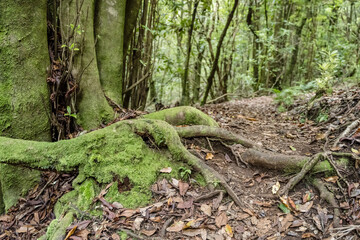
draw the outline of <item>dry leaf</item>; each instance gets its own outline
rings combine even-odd
[[[275,185],[272,186],[272,192],[274,195],[279,191],[280,187],[280,183],[277,181]]]
[[[207,232],[206,231],[205,229],[187,229],[189,230],[184,230],[182,233],[187,236],[192,237],[194,237],[198,235],[203,234],[203,231]]]
[[[207,153],[205,158],[206,160],[210,160],[213,159],[214,155],[211,153]]]
[[[333,176],[325,178],[324,177],[324,181],[329,182],[336,183],[338,181],[339,177],[337,176]]]
[[[182,209],[187,209],[192,207],[193,205],[193,199],[183,202],[180,202],[177,206],[177,208]]]
[[[204,204],[202,204],[200,209],[208,216],[211,216],[211,206]]]
[[[34,231],[35,229],[33,226],[29,225],[26,225],[22,226],[18,229],[15,231],[18,233],[25,233]]]
[[[86,229],[81,230],[79,232],[79,229],[76,233],[76,236],[80,237],[82,239],[88,239],[88,235],[90,234],[90,231]],[[112,238],[115,239],[117,238]]]
[[[68,240],[75,232],[77,228],[77,225],[73,227],[66,236],[64,240]]]
[[[136,217],[133,224],[135,229],[138,231],[139,229],[140,231],[141,224],[144,220],[144,218],[138,217]]]
[[[304,233],[303,235],[302,233],[302,238],[308,238],[312,237],[317,238],[315,234],[311,233]]]
[[[305,213],[309,211],[313,205],[313,201],[309,201],[311,202],[306,202],[305,204],[301,205],[298,206],[298,210],[301,212]]]
[[[320,133],[316,135],[315,139],[318,141],[322,140],[326,138],[326,135],[324,133]]]
[[[281,220],[280,219],[281,225],[282,226],[280,232],[284,232],[285,231],[289,228],[292,223],[294,219],[294,218],[291,214],[287,214],[286,217]]]
[[[287,201],[292,210],[297,211],[297,207],[293,200],[289,197],[288,197]]]
[[[219,229],[222,226],[226,225],[228,222],[228,216],[227,218],[226,212],[221,212],[221,214],[215,217],[215,224]]]
[[[13,218],[14,217],[7,215],[3,215],[1,216],[0,217],[0,222],[11,222]]]
[[[128,209],[124,211],[120,214],[120,216],[124,217],[128,217],[126,218],[133,216],[136,212],[137,211],[132,209]]]
[[[171,173],[172,172],[172,168],[170,167],[166,167],[168,168],[164,168],[159,171],[162,173]]]
[[[181,196],[184,196],[187,191],[189,188],[189,184],[185,182],[179,181],[179,191]]]
[[[171,226],[166,229],[169,232],[180,232],[183,228],[185,225],[186,224],[182,221],[178,221],[180,222],[176,222]]]
[[[117,233],[113,233],[111,236],[112,239],[116,240],[120,240],[121,239],[119,235]]]
[[[123,207],[123,205],[122,204],[117,202],[113,202],[112,205],[114,208],[118,209],[122,209]]]
[[[158,229],[155,229],[151,230],[141,230],[141,233],[145,234],[144,235],[148,236],[148,237],[153,235],[157,230]]]
[[[226,233],[231,237],[233,237],[233,232],[231,226],[227,224],[225,227]]]

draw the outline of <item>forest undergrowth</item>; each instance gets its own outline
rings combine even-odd
[[[240,201],[240,206],[220,188],[209,191],[204,185],[204,180],[193,171],[186,168],[181,169],[181,179],[161,179],[152,186],[153,204],[143,208],[127,209],[117,203],[110,203],[105,200],[106,188],[93,202],[99,202],[103,210],[103,217],[94,217],[85,212],[79,211],[77,219],[67,230],[67,239],[226,239],[357,239],[360,220],[359,194],[360,195],[358,162],[359,158],[360,132],[359,110],[360,90],[356,88],[345,90],[335,90],[332,95],[323,96],[309,106],[310,95],[301,96],[284,112],[277,111],[279,106],[271,95],[233,101],[217,104],[206,105],[200,109],[214,118],[222,128],[237,134],[262,149],[266,150],[266,159],[271,154],[277,162],[282,155],[288,160],[306,157],[307,161],[304,165],[311,164],[311,169],[295,171],[283,169],[281,164],[266,165],[267,160],[251,160],[263,157],[239,144],[231,145],[212,137],[196,138],[186,138],[183,142],[189,151],[219,172],[236,194]],[[0,216],[0,239],[34,239],[44,234],[49,223],[54,218],[53,209],[54,203],[66,192],[71,190],[72,175],[44,171],[41,184],[9,211],[7,215]],[[329,164],[313,169],[314,156],[320,156],[318,160],[328,159]],[[129,188],[129,183],[124,180],[118,186],[119,190]],[[292,182],[294,189],[283,190]],[[161,169],[164,175],[172,169]],[[214,182],[215,187],[221,183]]]

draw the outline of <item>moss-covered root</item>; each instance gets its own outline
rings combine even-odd
[[[319,179],[315,178],[312,182],[313,185],[318,189],[320,193],[320,197],[329,203],[334,209],[334,223],[333,225],[335,228],[340,226],[340,212],[339,207],[336,201],[334,196],[331,192],[327,190],[327,188],[323,182]]]
[[[190,153],[182,144],[180,138],[174,128],[171,127],[166,123],[162,121],[154,121],[145,120],[142,122],[136,121],[134,125],[130,120],[129,122],[132,126],[135,132],[142,134],[149,134],[154,137],[156,143],[159,145],[165,144],[172,155],[176,160],[184,161],[198,171],[204,176],[208,184],[220,183],[238,206],[242,206],[242,203],[234,191],[227,183],[224,179],[219,173],[199,159]]]
[[[175,128],[180,137],[186,138],[199,137],[213,137],[218,138],[235,143],[243,145],[244,147],[251,148],[257,148],[261,147],[257,144],[245,139],[242,137],[238,135],[224,129],[218,127],[204,126],[189,126],[187,127],[177,127]]]
[[[145,115],[142,117],[148,119],[154,119],[166,121],[168,123],[175,126],[180,125],[202,125],[215,127],[219,126],[216,121],[209,116],[197,109],[192,107],[186,106],[180,106],[182,107],[177,107],[163,110]]]
[[[74,213],[72,212],[67,212],[65,216],[61,217],[58,219],[53,220],[50,224],[45,235],[39,238],[39,240],[45,240],[49,239],[54,240],[62,240],[65,238],[66,230],[71,224],[73,222],[74,218]]]
[[[262,151],[253,149],[249,149],[242,154],[241,155],[242,159],[246,162],[252,165],[262,167],[269,169],[282,170],[287,172],[296,173],[300,171],[303,167],[309,160],[309,158],[304,156],[294,155],[287,155],[275,153],[267,151]],[[312,173],[323,172],[330,172],[334,171],[334,170],[330,163],[326,160],[317,163],[311,170]],[[338,164],[344,167],[348,164],[348,159],[344,158],[339,158]]]

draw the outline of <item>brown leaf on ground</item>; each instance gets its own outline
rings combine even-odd
[[[1,217],[0,215],[0,222],[11,222],[13,220],[13,216],[6,215],[2,215]]]
[[[153,235],[157,230],[158,229],[153,229],[151,230],[141,230],[141,234],[142,233],[147,236],[149,237]]]
[[[68,240],[75,232],[77,228],[77,225],[73,227],[66,236],[64,240]]]
[[[189,188],[189,184],[185,182],[181,181],[180,180],[178,185],[179,187],[179,191],[181,196],[184,196]]]
[[[178,221],[180,222],[176,222],[172,225],[166,229],[166,231],[171,232],[179,232],[184,228],[185,224],[183,221]]]
[[[119,235],[117,233],[113,233],[111,236],[113,240],[120,240],[121,239]]]
[[[208,154],[207,152],[205,159],[207,160],[211,160],[215,157],[214,156],[213,154],[209,152]]]
[[[136,210],[131,209],[127,209],[121,213],[120,216],[129,218],[129,217],[133,216],[136,212]]]
[[[219,228],[226,225],[228,222],[228,218],[226,214],[226,212],[222,212],[217,216],[215,218],[215,225]]]
[[[193,205],[193,199],[190,199],[190,200],[182,202],[180,202],[177,206],[177,208],[182,209],[187,209],[192,207]]]
[[[202,212],[203,211],[207,216],[211,216],[211,206],[210,206],[206,204],[202,204],[200,208]]]
[[[75,235],[79,237],[84,240],[87,240],[88,238],[89,233],[90,235],[90,231],[86,229],[82,229],[84,230],[77,231]]]

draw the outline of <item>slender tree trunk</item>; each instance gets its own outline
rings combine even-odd
[[[185,64],[184,69],[184,74],[182,82],[182,95],[181,104],[184,105],[188,105],[190,100],[189,79],[188,81],[189,71],[189,67],[191,52],[192,45],[191,43],[193,32],[196,17],[198,4],[199,4],[199,0],[196,0],[194,4],[191,23],[188,32],[187,48]]]
[[[228,29],[232,20],[237,7],[239,2],[239,0],[235,0],[234,3],[233,7],[227,19],[227,21],[219,40],[217,47],[216,55],[213,63],[211,71],[208,78],[207,79],[207,84],[205,92],[203,99],[201,103],[203,105],[206,103],[208,95],[212,86],[215,73],[216,69],[217,68],[220,55],[221,47],[222,44],[226,35]]]

